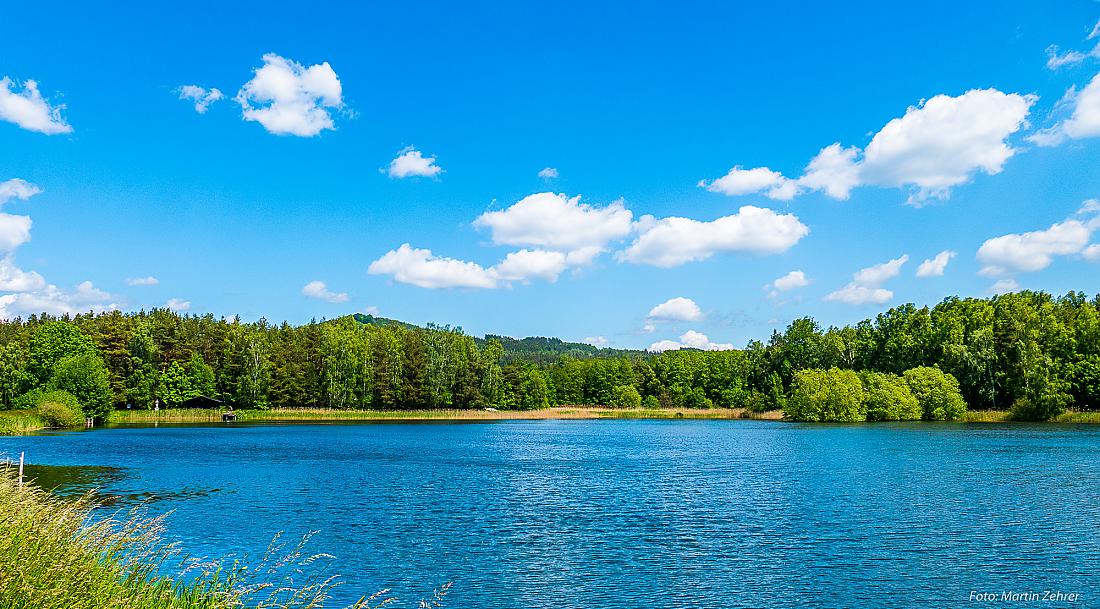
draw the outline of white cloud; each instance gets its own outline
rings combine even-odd
[[[116,309],[120,306],[113,301],[114,297],[108,293],[95,287],[91,282],[86,281],[77,285],[75,290],[71,292],[65,291],[52,284],[36,290],[9,294],[0,296],[0,318],[10,319],[16,316],[43,313],[54,315],[75,314],[91,311],[97,312]]]
[[[30,232],[32,224],[31,218],[28,216],[0,213],[0,252],[10,252],[30,240]]]
[[[698,181],[698,186],[713,192],[724,194],[728,196],[737,196],[762,192],[769,198],[779,200],[791,200],[798,192],[797,183],[784,177],[781,173],[773,171],[766,167],[744,169],[740,166],[733,166],[725,176],[711,181],[704,180]]]
[[[0,292],[24,292],[42,290],[46,285],[44,278],[35,271],[24,271],[16,265],[11,254],[9,254],[0,259]]]
[[[834,199],[847,199],[853,187],[866,185],[911,188],[910,203],[918,206],[930,198],[947,198],[952,188],[970,182],[976,173],[997,174],[1017,151],[1006,140],[1027,125],[1027,116],[1037,98],[1029,95],[1009,94],[993,89],[968,91],[958,96],[938,95],[909,108],[903,116],[891,120],[876,133],[863,151],[855,147],[843,148],[839,142],[823,148],[807,166],[802,177],[794,181],[765,167],[746,169],[736,166],[724,177],[711,182],[700,182],[700,186],[732,196],[760,192],[772,198],[786,200],[806,190],[821,190]]]
[[[1100,244],[1092,244],[1083,250],[1082,255],[1085,259],[1091,262],[1100,262]]]
[[[263,55],[264,65],[255,70],[253,78],[242,86],[235,98],[242,108],[242,115],[245,120],[259,122],[268,132],[279,135],[314,136],[325,130],[335,129],[331,111],[343,108],[341,81],[327,62],[307,67],[275,54]]]
[[[490,270],[493,275],[504,281],[519,281],[526,282],[536,278],[543,279],[550,282],[555,282],[560,274],[565,270],[568,264],[566,255],[560,252],[541,250],[531,250],[523,249],[518,251],[507,254],[504,260]]]
[[[990,288],[990,292],[994,294],[1001,294],[1018,291],[1021,287],[1017,281],[1009,278],[1010,279],[1002,279],[995,282]]]
[[[61,116],[64,105],[51,106],[40,94],[36,80],[24,81],[21,93],[17,91],[18,85],[7,76],[0,80],[0,120],[11,122],[24,129],[49,135],[73,132],[72,128]]]
[[[894,295],[892,291],[879,287],[872,287],[849,283],[848,285],[827,295],[825,299],[829,301],[834,301],[852,305],[859,305],[871,303],[882,304],[892,299]]]
[[[42,192],[43,190],[36,185],[18,178],[13,178],[0,183],[0,204],[4,204],[13,199],[26,200]]]
[[[1074,50],[1067,51],[1062,53],[1057,45],[1051,45],[1046,50],[1048,58],[1046,65],[1047,68],[1055,70],[1065,67],[1078,65],[1090,57],[1096,57],[1100,49],[1100,44],[1087,54]]]
[[[224,98],[224,94],[217,88],[206,89],[200,86],[194,85],[183,85],[178,90],[178,95],[181,100],[193,101],[195,111],[201,114],[205,113],[210,105]]]
[[[694,330],[689,330],[680,336],[678,341],[668,340],[663,340],[655,342],[649,346],[648,351],[655,352],[661,352],[686,348],[692,348],[713,351],[734,349],[734,345],[727,343],[713,343],[706,335]]]
[[[940,251],[934,258],[924,260],[919,266],[916,272],[917,277],[924,278],[938,276],[942,276],[950,260],[956,256],[956,252],[949,250]]]
[[[368,306],[362,311],[365,313],[374,316],[380,315],[380,311],[379,307],[375,306]]]
[[[391,250],[377,260],[371,263],[367,270],[369,274],[391,275],[395,281],[425,288],[472,288],[491,289],[497,287],[497,278],[492,272],[475,263],[450,258],[434,256],[429,249],[416,249],[405,243],[396,250]]]
[[[663,267],[671,267],[694,261],[704,260],[719,252],[725,251],[770,254],[785,252],[810,232],[793,214],[779,214],[772,210],[750,206],[742,206],[738,213],[707,222],[678,217],[670,217],[647,222],[641,233],[629,247],[618,255],[621,260]]]
[[[601,348],[608,346],[609,342],[604,336],[591,336],[583,338],[582,342],[587,344]]]
[[[324,281],[315,280],[306,284],[301,290],[302,294],[308,297],[325,301],[331,303],[339,303],[346,302],[349,298],[347,293],[330,291]]]
[[[558,169],[551,167],[545,167],[538,172],[538,177],[542,179],[547,181],[555,179],[559,177],[559,173]]]
[[[391,161],[387,171],[389,177],[399,179],[410,177],[425,177],[434,178],[444,171],[436,164],[436,157],[432,156],[426,157],[418,150],[410,146],[401,150],[396,158]]]
[[[776,279],[772,282],[772,287],[779,292],[783,292],[802,287],[808,286],[810,282],[806,277],[804,272],[800,270],[796,270],[790,272],[783,276]]]
[[[822,149],[810,162],[805,169],[803,176],[798,181],[799,185],[815,190],[823,190],[829,197],[839,200],[848,200],[852,189],[860,184],[860,165],[858,161],[860,150],[854,146],[847,148],[842,147],[840,143],[834,143]]]
[[[159,284],[159,280],[153,276],[130,278],[125,280],[126,284],[130,286],[154,286]]]
[[[1080,92],[1073,88],[1068,91],[1056,109],[1056,113],[1062,110],[1069,110],[1070,116],[1051,127],[1038,131],[1027,139],[1041,146],[1054,146],[1062,143],[1068,139],[1081,139],[1100,136],[1100,74],[1097,74]]]
[[[580,202],[580,196],[568,197],[564,194],[544,192],[530,195],[504,210],[485,212],[474,221],[474,227],[490,229],[493,243],[500,245],[531,246],[565,252],[585,250],[576,256],[583,258],[587,252],[589,259],[605,249],[608,243],[628,236],[632,230],[632,213],[626,209],[622,201],[616,201],[602,208]]]
[[[192,303],[189,301],[177,298],[171,298],[165,303],[164,308],[179,312],[188,311],[191,307]]]
[[[893,291],[880,287],[883,283],[899,275],[902,267],[909,259],[909,255],[903,255],[898,258],[886,262],[861,269],[853,275],[853,281],[841,288],[827,295],[824,300],[840,302],[853,305],[872,304],[882,304],[892,299],[894,295]]]
[[[695,321],[702,318],[702,312],[700,308],[693,300],[683,297],[674,297],[654,307],[649,311],[648,319],[655,321]]]
[[[980,271],[981,275],[994,276],[1023,272],[1035,272],[1046,268],[1052,263],[1055,256],[1081,253],[1088,244],[1095,225],[1078,220],[1072,219],[1051,225],[1045,230],[1005,235],[987,240],[980,247],[977,253],[977,258],[983,265]]]

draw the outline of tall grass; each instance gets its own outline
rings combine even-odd
[[[308,537],[297,544],[285,544],[277,537],[262,560],[253,566],[237,561],[204,561],[185,558],[176,545],[163,542],[164,517],[145,517],[140,508],[104,519],[91,519],[91,496],[74,501],[57,498],[28,483],[20,487],[9,468],[0,468],[0,609],[318,609],[329,606],[332,591],[343,583],[340,578],[327,572],[328,555],[309,555],[303,550]],[[394,600],[382,592],[353,603],[352,609],[380,608]],[[447,590],[444,586],[442,594],[427,602],[438,603]]]
[[[11,411],[0,411],[0,436],[11,435],[25,435],[46,427],[45,423],[42,421],[34,411],[13,410]]]

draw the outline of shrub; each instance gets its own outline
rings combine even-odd
[[[78,427],[83,423],[83,418],[78,400],[72,395],[64,391],[42,392],[37,408],[37,413],[44,426],[53,428]]]
[[[833,368],[827,370],[817,369],[807,369],[796,372],[792,386],[791,395],[787,400],[784,415],[790,419],[800,421],[818,421],[857,422],[866,420],[866,412],[863,396],[863,386],[858,374],[852,371]]]
[[[642,401],[642,406],[647,409],[658,409],[661,407],[660,400],[656,396],[652,395],[647,395]]]
[[[635,387],[631,385],[621,385],[613,388],[610,403],[611,406],[625,408],[639,408],[642,404],[642,400],[641,396]]]
[[[958,381],[952,375],[942,372],[939,368],[927,367],[918,367],[905,371],[903,377],[920,405],[923,420],[959,420],[964,417],[967,409],[965,401],[961,395]]]
[[[923,414],[920,404],[903,378],[899,375],[868,372],[863,375],[864,395],[866,410],[866,420],[871,421],[921,420]]]

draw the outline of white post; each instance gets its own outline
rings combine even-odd
[[[23,486],[24,464],[24,457],[25,453],[21,451],[20,457],[18,477],[18,485],[20,488]]]

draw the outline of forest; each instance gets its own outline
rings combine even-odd
[[[40,315],[0,322],[0,401],[4,408],[33,408],[49,396],[78,404],[85,417],[104,418],[115,408],[175,407],[192,396],[207,395],[245,409],[316,407],[339,409],[469,408],[531,409],[560,405],[666,408],[742,408],[752,411],[783,410],[788,418],[799,420],[864,420],[953,419],[964,409],[1011,410],[1018,419],[1045,420],[1071,408],[1086,411],[1100,406],[1100,298],[1072,292],[1060,297],[1027,291],[984,298],[948,298],[933,307],[898,306],[851,326],[822,328],[811,317],[797,319],[765,341],[752,341],[742,349],[726,351],[679,350],[654,353],[600,349],[549,339],[475,338],[447,325],[422,327],[358,315],[294,326],[183,314],[164,309],[127,313],[116,311],[60,317]]]

